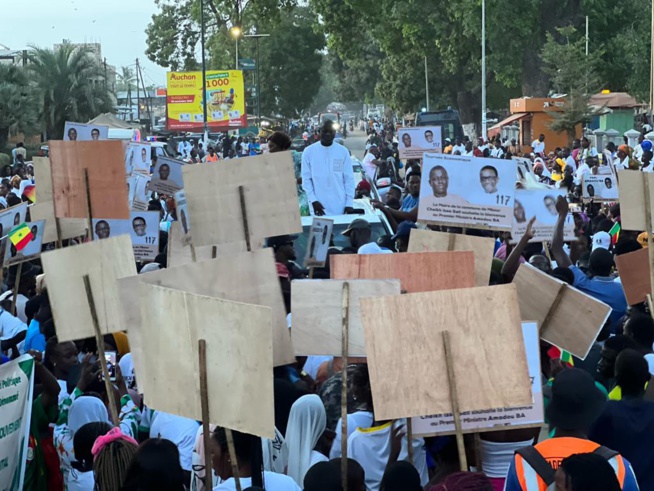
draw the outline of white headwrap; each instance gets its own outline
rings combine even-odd
[[[68,427],[73,435],[83,426],[88,423],[97,422],[106,422],[111,424],[106,407],[103,402],[99,398],[92,396],[81,396],[74,401],[70,407],[68,419]]]
[[[311,465],[311,454],[319,439],[326,427],[326,414],[324,406],[319,396],[311,394],[301,397],[293,404],[290,412],[286,434],[286,442],[289,450],[287,475],[293,478],[299,486],[303,487],[304,478]]]

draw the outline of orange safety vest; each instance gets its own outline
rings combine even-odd
[[[213,157],[209,154],[207,154],[206,157],[206,162],[214,162],[218,161],[218,157],[217,154],[214,154]]]
[[[564,459],[574,454],[594,452],[600,445],[589,440],[571,437],[558,437],[543,441],[534,446],[534,447],[545,459],[556,471]],[[515,454],[515,469],[522,491],[547,491],[547,485],[536,472],[520,455]],[[608,461],[614,469],[618,478],[621,488],[623,487],[625,478],[626,470],[624,462],[621,456],[617,455]]]

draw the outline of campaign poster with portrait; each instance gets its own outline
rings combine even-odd
[[[135,173],[146,174],[150,175],[151,157],[151,147],[149,143],[137,142],[131,142],[127,143],[125,167],[126,165],[126,174],[131,175]]]
[[[323,267],[325,264],[332,234],[334,220],[320,217],[314,217],[310,229],[305,260],[305,267]]]
[[[183,161],[165,157],[159,157],[154,170],[150,184],[150,189],[159,193],[172,196],[178,191],[184,188],[182,173]]]
[[[1,212],[0,213],[0,238],[4,238],[9,233],[13,227],[17,226],[25,222],[27,213],[28,204],[24,202],[19,205],[14,206]]]
[[[585,199],[593,199],[597,201],[601,200],[608,201],[619,201],[619,191],[617,179],[614,175],[610,174],[600,175],[596,175],[586,174],[582,180],[582,197]]]
[[[528,242],[542,242],[551,240],[558,217],[558,213],[556,209],[556,203],[558,196],[566,197],[566,191],[558,189],[517,189],[515,193],[514,210],[513,214],[512,243],[517,243],[525,233],[529,221],[534,217],[536,218],[533,227],[534,237]],[[576,241],[574,220],[572,213],[569,213],[564,224],[564,241]]]
[[[433,224],[506,231],[512,230],[514,197],[517,161],[512,160],[481,158],[432,153],[424,154],[418,213],[418,221]]]
[[[129,220],[113,219],[93,219],[93,236],[94,240],[100,240],[124,234],[129,234],[132,241],[134,255],[137,260],[153,260],[158,253],[159,245],[159,229],[160,215],[158,211],[143,212],[137,211],[131,211]]]
[[[422,159],[424,153],[441,153],[443,145],[442,138],[441,127],[437,126],[421,126],[419,127],[405,127],[398,129],[398,143],[399,155],[401,159]]]
[[[45,220],[34,222],[27,222],[26,224],[30,229],[32,237],[29,243],[19,252],[7,237],[6,241],[3,266],[8,267],[22,262],[29,261],[39,258],[41,254],[45,227]]]
[[[533,164],[530,159],[525,158],[521,157],[512,157],[512,159],[516,161],[517,165],[517,173],[516,177],[519,182],[525,182],[530,179],[526,176],[531,176],[532,181],[538,182],[538,178],[536,176],[533,171]]]
[[[187,201],[186,200],[185,191],[176,192],[174,196],[176,209],[176,213],[177,219],[180,223],[182,232],[182,242],[185,244],[189,244],[191,242],[190,223],[188,213]]]
[[[127,179],[128,185],[128,194],[130,210],[139,211],[146,211],[148,207],[149,202],[152,192],[150,185],[151,177],[143,174],[136,173]]]
[[[65,122],[64,135],[64,141],[92,141],[107,140],[109,127],[102,125],[95,125],[72,122]]]

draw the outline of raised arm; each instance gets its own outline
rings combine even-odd
[[[559,196],[556,203],[556,208],[558,212],[558,216],[552,240],[551,247],[552,254],[559,267],[571,267],[573,264],[569,256],[565,252],[563,248],[564,242],[564,226],[569,210],[569,206],[567,200],[564,196]]]
[[[511,282],[513,279],[520,265],[520,258],[528,242],[534,237],[534,233],[532,229],[534,223],[537,217],[533,217],[528,223],[527,228],[524,234],[508,256],[502,268],[501,272],[502,276]]]

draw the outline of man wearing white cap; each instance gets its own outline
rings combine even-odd
[[[610,249],[611,241],[611,236],[607,232],[602,231],[595,233],[592,237],[592,252],[599,248],[602,248],[608,250]]]

